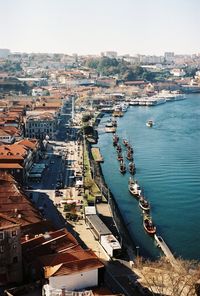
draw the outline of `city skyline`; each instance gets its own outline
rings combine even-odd
[[[127,54],[134,55],[138,54],[155,55],[162,55],[167,51],[171,51],[177,54],[192,54],[200,52],[200,42],[197,29],[200,25],[200,21],[198,17],[198,13],[200,5],[197,0],[174,0],[155,0],[152,5],[152,1],[144,0],[139,1],[131,0],[117,1],[111,0],[107,1],[77,0],[74,1],[62,0],[57,1],[53,0],[32,0],[28,1],[22,0],[17,1],[13,0],[4,1],[0,0],[1,8],[0,14],[1,22],[0,30],[1,34],[0,48],[8,48],[13,52],[20,52],[63,53],[70,54],[74,53],[83,54],[94,54],[98,55],[102,52],[109,51],[115,51],[119,54]]]

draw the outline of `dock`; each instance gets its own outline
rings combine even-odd
[[[91,149],[93,157],[96,162],[103,162],[104,160],[100,152],[100,149],[98,147],[94,147]]]
[[[162,237],[155,234],[154,237],[154,238],[156,242],[158,247],[160,247],[166,257],[169,261],[173,267],[179,267],[179,265],[173,254],[165,242]]]

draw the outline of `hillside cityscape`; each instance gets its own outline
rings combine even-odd
[[[132,143],[124,132],[123,144],[119,145],[118,128],[122,118],[126,116],[127,108],[137,112],[138,108],[158,108],[157,105],[184,100],[188,95],[200,93],[200,54],[184,55],[166,51],[162,56],[142,55],[120,55],[115,51],[106,51],[96,55],[70,55],[58,53],[20,53],[1,48],[0,53],[0,276],[1,295],[89,296],[109,295],[200,295],[199,280],[199,263],[178,258],[171,252],[163,238],[156,233],[156,228],[147,213],[151,209],[134,177],[138,165],[134,161]],[[157,261],[142,253],[142,242],[134,241],[130,234],[114,195],[102,171],[102,165],[106,158],[98,145],[98,140],[101,134],[107,134],[117,152],[117,157],[120,162],[119,174],[129,174],[129,191],[139,202],[143,215],[144,230],[147,236],[151,235],[160,248],[160,259]],[[154,121],[148,120],[147,126],[154,128]],[[129,163],[124,165],[125,152]]]

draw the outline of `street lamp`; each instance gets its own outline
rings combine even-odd
[[[140,256],[139,255],[139,248],[141,247],[137,246],[136,247],[136,257]]]

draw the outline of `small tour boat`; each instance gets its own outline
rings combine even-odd
[[[125,147],[126,145],[126,148],[129,144],[127,140],[125,139],[123,139],[123,143]]]
[[[135,165],[133,161],[132,160],[129,164],[129,172],[132,174],[136,173],[135,172]]]
[[[129,187],[129,192],[136,197],[139,197],[141,193],[141,189],[139,185],[136,180],[133,180],[130,176],[129,180],[128,189]]]
[[[125,174],[126,172],[126,166],[124,162],[122,160],[120,163],[120,168],[119,169],[122,174]]]
[[[146,123],[147,128],[148,127],[152,127],[154,123],[153,122],[152,120],[148,120]]]
[[[115,133],[113,136],[113,146],[116,146],[119,140],[119,138]]]
[[[125,147],[127,148],[127,152],[132,153],[133,155],[134,152],[133,147],[129,144]]]
[[[117,127],[117,120],[113,119],[112,118],[112,123],[114,127]]]
[[[142,196],[140,196],[139,201],[139,206],[141,209],[145,211],[149,211],[150,209],[150,205],[148,201]]]
[[[128,160],[133,161],[133,157],[132,153],[128,151],[126,157]]]
[[[116,150],[119,152],[123,151],[122,150],[121,145],[119,144],[117,144]]]
[[[114,126],[112,121],[110,120],[108,120],[105,126],[105,132],[110,133],[115,133],[116,131],[116,126]]]
[[[122,152],[118,152],[117,159],[119,161],[123,161],[123,157],[121,153]]]
[[[156,232],[156,226],[153,225],[152,218],[148,215],[144,215],[143,218],[143,226],[147,233],[150,234],[155,234]]]

